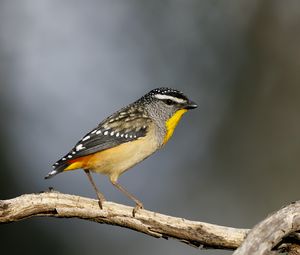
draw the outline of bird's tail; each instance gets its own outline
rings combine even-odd
[[[63,172],[68,165],[66,162],[65,164],[61,164],[57,166],[55,165],[53,165],[53,169],[51,172],[50,171],[46,177],[45,175],[45,179],[47,179],[51,178],[57,174]]]

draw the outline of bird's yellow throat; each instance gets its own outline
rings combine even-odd
[[[166,121],[166,131],[167,129],[166,135],[164,139],[164,144],[168,142],[168,141],[171,137],[172,136],[175,129],[181,118],[186,111],[187,113],[187,110],[186,109],[182,109],[180,110],[179,110],[170,118]]]

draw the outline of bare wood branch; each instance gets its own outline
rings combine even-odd
[[[271,250],[277,247],[282,241],[285,242],[284,238],[287,237],[292,238],[291,234],[296,232],[300,230],[300,202],[298,201],[289,205],[274,213],[258,224],[250,231],[247,237],[240,247],[234,252],[234,255],[242,255],[246,254],[257,255],[277,254],[277,252]],[[290,254],[300,254],[300,250],[298,244],[290,244],[286,250]],[[297,239],[298,234],[295,234],[295,239]]]
[[[0,200],[0,223],[9,223],[37,216],[64,218],[78,218],[106,224],[115,225],[131,229],[158,238],[173,238],[190,245],[204,248],[227,249],[237,249],[234,255],[257,254],[261,255],[274,254],[273,248],[292,254],[299,254],[300,250],[300,235],[296,232],[300,230],[300,201],[292,204],[284,208],[273,214],[259,224],[255,226],[253,230],[233,228],[206,223],[193,221],[161,214],[145,210],[139,210],[134,218],[132,215],[132,207],[127,206],[110,202],[104,202],[102,211],[100,209],[97,200],[87,198],[73,195],[64,194],[57,192],[46,192],[38,194],[27,194],[8,200]]]
[[[281,245],[279,249],[281,253],[285,253],[289,255],[300,255],[300,245],[298,244],[284,244],[282,245]]]
[[[78,218],[108,224],[115,225],[135,230],[157,238],[166,238],[170,237],[194,246],[206,248],[235,249],[241,244],[249,230],[226,227],[200,222],[193,221],[161,214],[145,210],[139,210],[134,218],[132,215],[132,207],[127,206],[110,202],[104,202],[102,211],[100,209],[97,200],[54,192],[46,192],[38,194],[27,194],[8,200],[4,200],[0,201],[0,223],[9,223],[25,219],[36,216],[43,216],[63,218]]]

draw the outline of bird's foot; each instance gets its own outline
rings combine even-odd
[[[100,193],[97,193],[98,203],[101,210],[103,209],[103,204],[106,200],[104,196]]]
[[[133,210],[132,213],[132,215],[134,218],[138,210],[143,209],[144,209],[144,207],[142,203],[141,202],[137,202],[139,203],[136,203],[136,205]]]

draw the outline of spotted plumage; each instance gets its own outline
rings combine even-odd
[[[48,178],[64,170],[68,165],[70,160],[85,156],[93,153],[111,148],[120,144],[132,141],[140,138],[145,136],[147,132],[147,126],[151,123],[151,119],[144,114],[142,110],[133,106],[129,106],[114,114],[109,117],[99,124],[97,128],[94,129],[83,137],[74,147],[71,151],[59,160],[53,165],[53,171],[49,172]]]
[[[117,183],[118,177],[123,173],[155,152],[165,144],[173,134],[175,128],[182,116],[186,111],[197,107],[197,105],[191,101],[181,92],[177,90],[169,88],[159,88],[151,91],[133,103],[123,108],[110,116],[103,121],[95,128],[88,133],[73,147],[71,151],[59,160],[53,166],[53,170],[44,178],[49,178],[61,172],[83,168],[97,193],[101,209],[104,197],[98,190],[93,181],[89,171],[91,171],[108,175],[112,184],[118,188],[130,198],[134,200],[138,208],[142,208],[142,203]]]

